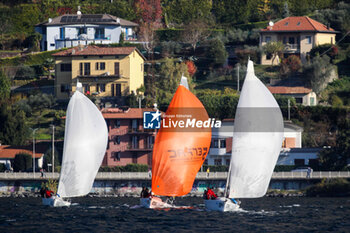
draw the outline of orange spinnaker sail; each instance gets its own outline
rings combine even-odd
[[[191,191],[196,175],[203,163],[209,151],[211,136],[211,128],[181,127],[178,125],[166,128],[163,123],[157,135],[154,146],[152,162],[152,192],[157,195],[168,196],[181,196],[185,195]],[[193,124],[197,120],[205,121],[209,119],[208,115],[204,107],[197,97],[191,93],[188,89],[180,84],[162,120],[168,122],[168,126],[173,122],[184,121],[182,122]]]

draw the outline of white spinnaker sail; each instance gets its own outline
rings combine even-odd
[[[283,119],[281,111],[274,97],[261,81],[255,76],[253,62],[248,60],[247,72],[237,108],[235,119],[233,140],[229,179],[229,198],[254,198],[263,196],[266,192],[276,163],[280,152],[283,138]]]
[[[97,108],[85,95],[78,91],[76,91],[69,101],[66,118],[64,144],[62,164],[59,184],[57,193],[62,197],[72,197],[85,195],[89,193],[92,187],[96,175],[104,157],[108,140],[108,131],[106,123],[101,113]]]

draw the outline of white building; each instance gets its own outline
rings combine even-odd
[[[278,165],[293,165],[300,166],[317,164],[318,162],[318,154],[322,148],[283,148],[278,159],[277,164]]]
[[[211,147],[206,160],[205,163],[209,165],[229,165],[230,161],[231,154],[232,148],[232,141],[234,125],[234,119],[223,119],[221,128],[212,128],[212,138]],[[284,121],[284,139],[282,147],[281,155],[285,155],[286,148],[302,148],[302,128],[294,124],[289,121]],[[294,155],[289,153],[288,155]]]
[[[107,14],[82,14],[79,12],[76,14],[66,14],[52,19],[50,18],[46,21],[36,25],[34,30],[42,35],[41,48],[42,51],[59,49],[67,47],[72,47],[80,45],[80,44],[85,45],[93,43],[98,44],[104,44],[119,43],[121,33],[123,32],[125,41],[131,41],[136,40],[135,28],[139,25],[138,24]]]

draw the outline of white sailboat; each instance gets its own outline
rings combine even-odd
[[[106,151],[108,139],[108,129],[104,118],[94,103],[81,92],[81,83],[77,82],[77,90],[71,98],[69,102],[66,117],[64,144],[62,164],[57,194],[51,198],[43,198],[41,202],[45,205],[55,206],[69,206],[71,202],[62,200],[65,198],[76,197],[85,195],[89,193],[92,187],[93,183]]]
[[[253,62],[249,60],[247,67],[247,72],[237,108],[235,119],[231,159],[224,196],[215,200],[205,200],[205,205],[208,210],[227,211],[233,211],[239,209],[239,204],[234,202],[234,198],[257,198],[265,195],[275,166],[281,149],[283,137],[283,119],[281,111],[274,97],[261,81],[255,76]]]

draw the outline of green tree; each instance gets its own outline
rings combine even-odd
[[[320,153],[319,157],[321,164],[323,170],[342,170],[346,169],[348,162],[350,158],[350,119],[346,119],[340,123],[339,126],[339,132],[337,133],[336,146],[329,149],[325,149]]]
[[[0,70],[0,104],[1,104],[10,97],[10,90],[11,84],[10,79],[6,76],[2,70]]]
[[[12,145],[23,145],[27,139],[28,133],[28,127],[26,124],[26,117],[24,112],[17,109],[17,108],[3,104],[1,104],[0,107],[0,141],[5,144]]]
[[[15,172],[23,171],[27,171],[28,169],[33,167],[32,164],[32,156],[26,153],[18,153],[20,154],[16,154],[14,161],[13,168]]]
[[[183,75],[188,78],[188,84],[191,91],[193,86],[189,73],[188,75],[187,65],[184,63],[179,63],[171,59],[167,58],[162,64],[158,73],[156,81],[156,90],[157,102],[162,110],[166,110],[167,107],[180,83],[181,77]]]
[[[282,42],[278,41],[276,42],[270,42],[266,43],[263,47],[263,50],[265,54],[270,54],[272,55],[272,59],[271,64],[272,65],[274,64],[274,60],[281,54],[284,49],[284,46]]]
[[[219,38],[214,38],[208,42],[208,44],[206,48],[206,58],[212,66],[221,66],[225,63],[228,56],[228,54],[226,50],[225,45]]]
[[[320,56],[316,56],[312,61],[304,66],[304,70],[303,72],[307,82],[311,87],[315,93],[319,94],[326,86],[330,81],[330,77],[332,77],[332,72],[335,72],[335,66],[330,63],[330,58],[326,55],[325,55],[321,57]]]
[[[209,0],[179,0],[175,1],[169,0],[163,0],[162,3],[164,13],[166,16],[168,24],[167,26],[172,27],[176,25],[187,24],[193,20],[200,19],[206,23],[210,23],[212,20],[212,16],[211,12],[213,3]]]
[[[289,2],[285,1],[283,7],[283,16],[282,14],[283,18],[286,18],[290,16],[289,8],[288,3]]]

